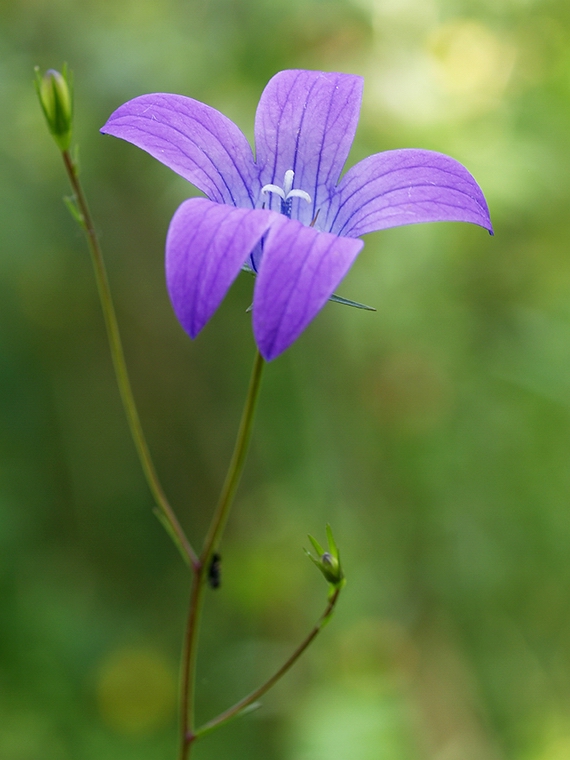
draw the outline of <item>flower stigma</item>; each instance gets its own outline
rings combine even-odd
[[[290,218],[291,216],[292,199],[296,197],[300,198],[309,203],[313,202],[310,196],[306,191],[298,189],[293,189],[294,171],[290,169],[285,172],[283,183],[283,187],[273,184],[267,184],[262,187],[261,191],[263,194],[274,193],[278,195],[281,199],[281,213]]]

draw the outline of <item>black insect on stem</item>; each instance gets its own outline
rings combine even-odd
[[[219,588],[221,584],[221,555],[215,551],[211,558],[208,570],[207,579],[209,586],[213,589]]]

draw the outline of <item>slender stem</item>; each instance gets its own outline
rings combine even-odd
[[[61,153],[69,179],[73,190],[81,222],[86,235],[93,265],[100,299],[105,321],[112,358],[120,392],[129,425],[146,479],[157,505],[157,515],[171,536],[186,562],[194,567],[200,564],[198,557],[188,540],[170,505],[159,481],[140,422],[130,383],[104,261],[91,215],[79,179],[76,165],[67,149]]]
[[[199,619],[202,605],[204,584],[202,575],[199,568],[194,567],[187,623],[182,656],[180,694],[180,725],[181,729],[180,750],[180,760],[188,758],[191,746],[196,737],[193,731],[194,698],[198,632],[199,634]]]
[[[257,351],[251,376],[247,399],[242,416],[234,450],[228,471],[211,525],[205,540],[200,559],[203,566],[207,566],[209,559],[219,544],[233,501],[242,473],[252,432],[252,426],[260,388],[262,374],[265,362],[261,354]]]
[[[281,678],[294,664],[308,647],[331,617],[340,594],[341,587],[337,587],[330,598],[326,608],[319,620],[308,635],[287,660],[265,683],[228,709],[202,726],[194,732],[193,738],[197,739],[226,723],[237,716],[248,707],[252,705],[278,682]]]
[[[196,657],[205,581],[212,554],[219,544],[239,483],[243,470],[250,441],[257,402],[259,395],[262,373],[265,361],[257,351],[253,367],[247,396],[232,457],[221,493],[200,558],[193,566],[193,579],[182,660],[180,708],[180,719],[181,735],[179,760],[187,760],[197,735],[194,730]]]

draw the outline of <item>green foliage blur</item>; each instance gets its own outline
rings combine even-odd
[[[244,274],[198,340],[190,342],[173,316],[164,286],[163,249],[168,222],[180,202],[197,191],[143,152],[97,132],[111,112],[129,98],[156,90],[190,95],[224,111],[251,137],[256,103],[267,80],[283,67],[337,70],[365,75],[364,108],[349,164],[379,150],[415,146],[443,151],[462,161],[478,179],[489,201],[496,235],[461,223],[414,226],[372,234],[339,294],[377,307],[375,314],[329,304],[295,345],[267,368],[250,458],[222,549],[223,587],[208,595],[198,674],[201,720],[208,720],[265,679],[308,631],[326,604],[326,584],[303,554],[307,532],[322,538],[326,522],[332,523],[348,581],[332,622],[294,670],[263,701],[263,708],[208,737],[196,748],[196,760],[562,760],[570,756],[570,4],[563,0],[88,0],[4,0],[0,4],[0,594],[0,760],[165,760],[176,757],[178,660],[189,590],[189,575],[158,521],[132,445],[118,396],[85,242],[61,199],[69,192],[58,152],[46,128],[33,85],[33,68],[71,66],[75,83],[75,134],[83,180],[99,228],[140,413],[163,484],[194,544],[200,545],[228,463],[254,352],[248,313],[253,281]]]

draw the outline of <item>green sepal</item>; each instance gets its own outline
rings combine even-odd
[[[307,549],[303,549],[306,555],[315,565],[322,573],[322,569],[319,560],[315,559]]]
[[[332,294],[329,299],[330,301],[344,305],[360,309],[371,311],[376,311],[376,308],[348,299],[342,297],[336,294]]]
[[[376,312],[376,308],[365,304],[348,299],[333,293],[329,298],[330,301],[354,308]],[[246,263],[241,266],[241,271],[246,272],[251,275],[255,276],[258,274]],[[252,308],[252,305],[245,311],[250,312]]]
[[[313,547],[317,553],[319,555],[323,555],[325,552],[325,550],[314,537],[309,534],[308,537]]]
[[[327,522],[326,529],[326,533],[330,552],[338,561],[339,557],[339,552],[333,535],[331,526]]]

